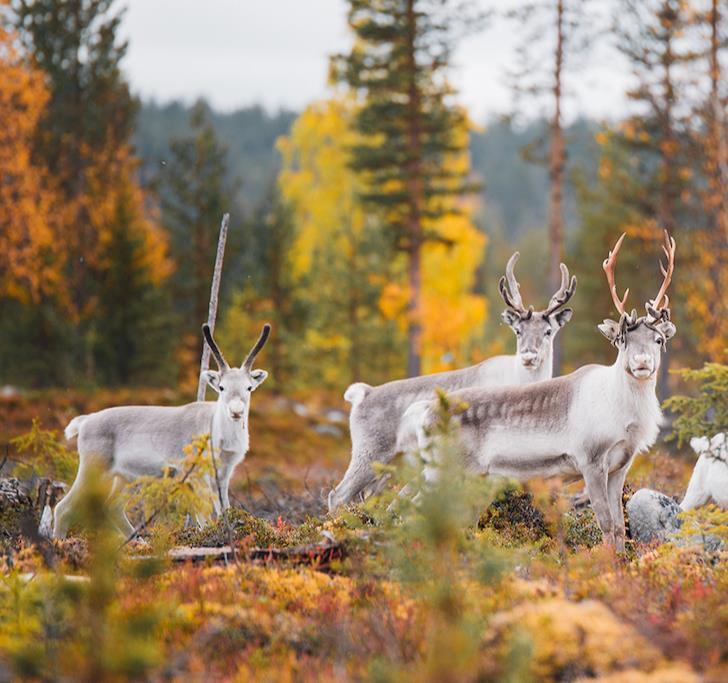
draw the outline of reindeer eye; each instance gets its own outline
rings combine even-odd
[[[224,391],[224,387],[221,385],[220,384],[219,389],[221,392]]]
[[[250,393],[251,392],[253,388],[252,385],[251,385],[247,387],[247,389]]]
[[[552,330],[550,328],[545,330],[545,336],[551,336],[552,332]]]
[[[520,336],[521,335],[521,331],[520,329],[516,329],[515,332],[516,336]]]
[[[661,337],[657,337],[656,339],[656,343],[661,346],[664,344],[664,339]]]

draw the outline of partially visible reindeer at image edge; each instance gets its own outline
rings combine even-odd
[[[214,340],[209,325],[203,325],[203,333],[218,366],[219,371],[207,370],[204,375],[207,382],[218,394],[218,401],[201,401],[175,407],[157,406],[125,406],[108,408],[95,413],[74,417],[65,429],[66,439],[78,438],[79,468],[72,487],[55,508],[53,537],[63,537],[67,532],[70,515],[78,502],[93,464],[114,479],[110,499],[117,494],[124,482],[146,475],[161,475],[165,469],[183,457],[183,449],[199,435],[210,434],[210,441],[216,455],[222,510],[229,507],[229,484],[235,467],[244,459],[249,447],[248,417],[251,393],[267,378],[267,371],[252,368],[253,362],[266,343],[270,332],[270,324],[265,324],[257,341],[239,368],[229,366]],[[113,507],[119,530],[128,535],[135,531],[123,509],[118,505]],[[210,481],[213,505],[218,515],[221,508],[215,483]]]
[[[646,303],[646,315],[638,317],[635,310],[628,314],[624,309],[629,289],[621,300],[618,296],[614,276],[616,259],[625,235],[621,237],[603,264],[614,304],[620,315],[620,321],[606,320],[597,328],[619,351],[613,366],[587,365],[567,375],[525,386],[465,389],[448,394],[454,403],[468,406],[463,412],[451,418],[459,425],[459,441],[465,468],[478,473],[505,476],[523,480],[545,476],[582,477],[605,541],[620,550],[626,546],[622,498],[625,478],[635,456],[655,443],[663,419],[656,393],[656,379],[666,342],[675,335],[676,327],[670,320],[669,301],[666,294],[674,268],[675,243],[665,231],[666,267],[661,263],[663,282],[655,298]],[[427,461],[424,469],[425,481],[437,479],[437,455],[426,456],[428,444],[437,445],[436,437],[429,434],[438,419],[435,401],[421,401],[409,407],[402,421],[398,447],[406,450],[416,446]]]
[[[328,507],[330,513],[353,499],[376,481],[372,463],[390,463],[397,453],[396,444],[397,432],[401,417],[409,406],[416,401],[433,397],[436,388],[452,391],[468,387],[526,384],[550,378],[553,370],[553,340],[558,332],[571,318],[573,310],[564,307],[576,290],[576,277],[570,277],[566,265],[561,264],[562,283],[559,289],[551,298],[547,307],[539,312],[524,305],[513,269],[520,255],[516,251],[508,261],[505,276],[500,279],[499,290],[507,307],[502,316],[503,321],[514,331],[517,341],[516,354],[497,356],[467,368],[394,381],[374,387],[364,383],[354,383],[345,391],[344,398],[351,403],[350,426],[352,445],[351,461],[342,480],[329,494]]]

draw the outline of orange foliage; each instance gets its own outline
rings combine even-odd
[[[41,73],[24,63],[13,46],[13,35],[0,27],[0,151],[0,280],[0,296],[14,298],[23,302],[36,301],[56,288],[61,278],[61,268],[54,226],[53,197],[43,170],[34,165],[31,156],[31,144],[35,129],[48,97]]]

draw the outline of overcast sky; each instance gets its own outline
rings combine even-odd
[[[130,44],[125,67],[135,94],[162,102],[179,98],[189,102],[202,95],[217,108],[228,110],[258,102],[272,110],[282,107],[300,110],[309,102],[326,96],[327,59],[330,54],[348,49],[352,41],[346,22],[346,0],[131,0],[127,0],[128,9],[122,29]],[[505,76],[506,67],[514,62],[514,25],[495,19],[485,31],[464,40],[457,51],[452,78],[460,93],[460,98],[477,121],[511,110],[511,92]],[[567,106],[568,119],[581,112],[600,118],[619,116],[625,109],[624,91],[629,79],[626,67],[604,40],[584,69],[569,78],[574,94]],[[505,8],[515,0],[477,0],[481,6]],[[528,114],[543,113],[532,107]]]

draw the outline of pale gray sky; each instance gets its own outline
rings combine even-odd
[[[345,21],[347,2],[340,0],[127,0],[128,9],[123,27],[124,35],[131,41],[125,67],[135,94],[161,101],[180,99],[190,101],[202,95],[216,107],[226,110],[258,102],[273,110],[284,107],[301,110],[307,103],[326,96],[327,59],[331,53],[347,50],[352,40]],[[483,32],[463,40],[457,52],[452,77],[462,100],[476,120],[510,110],[511,94],[504,75],[506,67],[514,62],[514,24],[497,19]],[[624,91],[630,77],[622,60],[606,43],[602,43],[582,72],[569,78],[574,94],[566,109],[569,118],[580,112],[601,118],[618,116],[625,109]],[[514,4],[514,0],[477,0],[481,6],[503,8]]]

